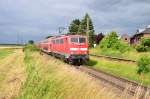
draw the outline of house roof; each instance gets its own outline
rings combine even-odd
[[[145,30],[140,33],[150,33],[150,28],[146,28]]]
[[[132,38],[136,36],[136,35],[145,34],[150,34],[150,27],[149,27],[145,28],[146,29],[139,31],[141,32],[138,32],[131,37]]]

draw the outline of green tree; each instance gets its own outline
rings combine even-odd
[[[137,46],[136,49],[138,52],[143,52],[150,51],[150,39],[148,38],[142,38],[141,41],[140,45]]]
[[[119,41],[118,36],[116,32],[112,32],[110,33],[101,41],[100,46],[102,48],[109,48],[118,49],[120,44],[119,45]]]
[[[47,39],[51,37],[54,37],[50,35],[44,38],[46,38]]]
[[[91,19],[87,13],[82,20],[79,26],[78,34],[85,35],[86,35],[87,27],[87,18],[89,21],[89,39],[88,37],[89,41],[89,46],[93,46],[92,45],[94,41],[94,31],[95,33],[93,23]]]
[[[76,19],[72,21],[69,27],[69,34],[77,34],[78,32],[79,27],[80,23],[80,20],[78,19]]]
[[[142,40],[141,45],[145,46],[150,47],[150,38],[142,38]]]
[[[102,39],[101,43],[100,44],[100,48],[104,49],[104,51],[105,51],[109,49],[115,51],[121,52],[122,53],[130,50],[130,47],[125,43],[118,39],[118,36],[116,32],[112,32],[110,33]]]
[[[28,43],[30,44],[34,44],[34,41],[33,40],[29,40]]]
[[[142,56],[138,61],[138,69],[137,73],[139,74],[144,73],[148,73],[150,70],[150,58],[147,56]]]

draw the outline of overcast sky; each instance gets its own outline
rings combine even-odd
[[[67,28],[69,24],[74,18],[78,18],[82,19],[86,12],[89,13],[95,27],[96,34],[97,33],[102,32],[104,33],[112,31],[116,31],[120,34],[125,33],[129,33],[129,35],[131,35],[135,33],[138,28],[143,28],[146,26],[150,24],[150,0],[0,0],[0,43],[6,43],[25,42],[31,39],[37,41],[44,38],[46,36],[52,34],[57,35],[58,33],[58,27],[65,27]],[[19,38],[18,40],[16,39]]]

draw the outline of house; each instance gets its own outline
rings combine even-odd
[[[122,35],[120,39],[124,42],[128,44],[130,44],[130,36],[126,33]]]
[[[131,37],[130,42],[132,45],[136,45],[140,44],[141,38],[144,38],[142,37],[146,38],[150,38],[150,25],[144,29],[139,29],[136,34],[135,34]]]

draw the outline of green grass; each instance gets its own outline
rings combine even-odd
[[[145,85],[150,85],[150,73],[146,74],[144,74],[144,78],[138,75],[137,73],[137,69],[138,69],[136,64],[132,63],[126,63],[122,62],[124,63],[117,61],[113,61],[100,58],[92,57],[90,57],[91,59],[89,63],[90,66],[96,69],[102,70],[106,72],[110,73],[117,76],[123,77],[127,79],[136,81],[140,83],[143,83]]]
[[[109,97],[114,98],[114,97],[111,93],[107,92],[105,93],[103,88],[91,80],[90,79],[86,74],[82,73],[75,69],[67,65],[60,61],[53,58],[47,58],[43,56],[39,55],[39,53],[35,52],[31,52],[30,50],[26,50],[25,53],[25,62],[26,66],[27,76],[26,80],[22,87],[20,94],[18,97],[18,99],[109,99]]]
[[[10,54],[14,52],[14,50],[10,49],[0,49],[0,59],[4,58]]]
[[[135,50],[136,49],[132,49],[129,51],[127,51],[123,53],[119,52],[119,51],[105,50],[104,51],[100,48],[99,47],[98,45],[96,48],[91,48],[90,50],[90,54],[100,55],[104,55],[114,57],[123,58],[137,61],[141,56],[145,55],[149,55],[150,57],[150,52],[140,52],[140,53]]]

